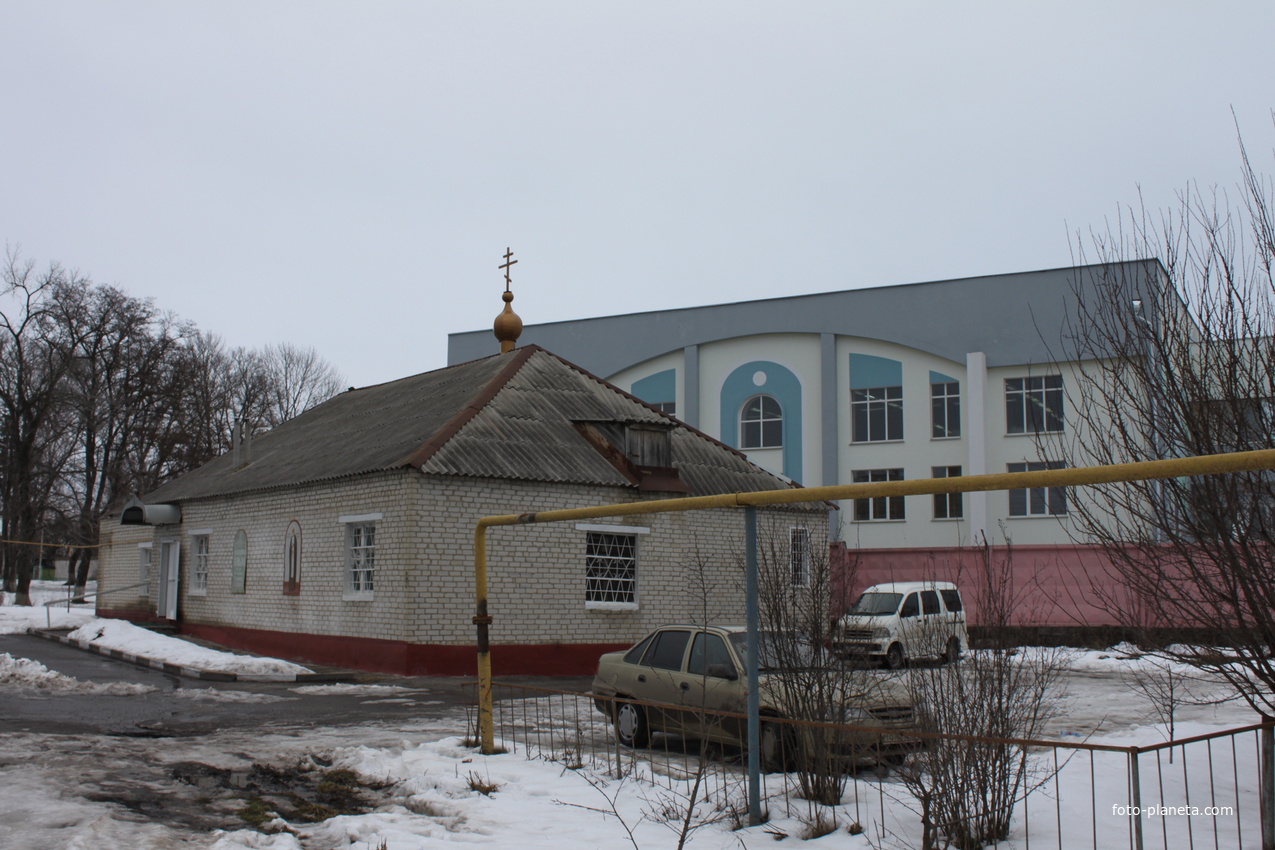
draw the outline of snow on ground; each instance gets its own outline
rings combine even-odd
[[[0,812],[0,834],[21,835],[24,825],[66,824],[59,836],[72,835],[64,847],[210,848],[214,850],[414,850],[450,845],[524,848],[669,847],[677,845],[677,815],[685,810],[690,784],[666,778],[652,783],[648,774],[616,779],[588,759],[583,766],[528,758],[520,751],[486,757],[463,745],[452,723],[425,723],[395,739],[393,730],[360,727],[258,735],[250,746],[232,732],[183,745],[180,758],[215,760],[214,750],[251,749],[255,758],[294,758],[297,751],[322,752],[331,763],[387,785],[387,800],[373,812],[310,824],[276,822],[277,835],[242,829],[196,834],[123,812],[114,803],[96,802],[92,792],[25,768],[23,793]],[[1142,819],[1150,844],[1168,847],[1211,836],[1216,825],[1223,846],[1256,847],[1255,737],[1176,749],[1173,763],[1166,753],[1140,756],[1145,788],[1143,802],[1237,805],[1244,814],[1242,837],[1233,820],[1172,813]],[[1043,846],[1093,846],[1103,850],[1128,847],[1132,820],[1114,809],[1128,802],[1126,754],[1060,750],[1059,775],[1030,797],[1017,816],[1010,843],[1020,847],[1028,839]],[[1151,746],[1165,741],[1164,727],[1146,721],[1152,713],[1126,680],[1130,670],[1154,671],[1165,663],[1123,646],[1100,652],[1071,650],[1066,715],[1052,731],[1055,737],[1113,746]],[[830,848],[919,847],[919,816],[897,778],[868,771],[851,782],[835,815],[838,829],[813,841],[813,846]],[[220,653],[114,621],[94,619],[91,607],[54,611],[81,636],[104,646],[182,666],[236,672],[297,669],[283,661]],[[701,824],[686,846],[706,850],[771,847],[780,836],[802,837],[812,819],[806,802],[781,796],[770,799],[770,822],[741,830],[729,807],[743,805],[742,784],[722,798],[696,806],[693,821]],[[49,699],[64,691],[98,687],[56,674],[31,661],[0,654],[0,688],[27,689]],[[1254,721],[1252,713],[1234,705],[1184,707],[1176,731],[1179,738],[1213,732]],[[5,744],[10,762],[51,770],[51,736],[12,735]],[[392,699],[423,690],[384,685],[307,685],[289,689],[308,694],[337,693]],[[44,610],[0,605],[0,634],[44,625]],[[99,743],[86,739],[67,743],[69,763]],[[1038,777],[1054,771],[1052,752],[1035,753]],[[192,698],[222,699],[232,692],[212,688],[188,689]],[[884,820],[858,836],[846,830],[857,819],[876,821],[884,812]],[[105,741],[99,760],[127,744]],[[170,744],[135,741],[126,746],[161,748]],[[280,698],[237,693],[233,699]],[[783,778],[767,777],[771,793]],[[1205,793],[1220,782],[1216,799]]]
[[[18,606],[14,604],[14,594],[0,592],[0,634],[25,633],[30,627],[63,629],[76,628],[94,619],[94,606],[91,602],[87,604],[67,605],[68,589],[61,581],[31,581],[32,606]],[[96,591],[96,582],[90,582],[85,591],[90,594]],[[57,603],[52,606],[44,603]]]
[[[162,635],[118,619],[93,619],[70,633],[69,638],[94,645],[180,666],[184,668],[209,672],[234,673],[242,677],[275,675],[280,676],[310,673],[309,668],[278,659],[247,656],[215,650],[193,644],[181,639]]]
[[[8,686],[46,692],[60,692],[75,691],[81,693],[95,693],[114,696],[153,692],[158,689],[149,686],[127,683],[110,683],[104,684],[86,683],[49,670],[38,662],[23,658],[15,658],[7,653],[0,653],[0,686]]]

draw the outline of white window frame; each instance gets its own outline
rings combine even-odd
[[[1063,518],[1069,515],[1069,495],[1065,486],[1052,487],[1020,488],[1007,491],[1008,505],[1007,514],[1010,519],[1053,518]],[[1025,461],[1007,464],[1007,472],[1023,472],[1042,471],[1067,468],[1064,461]],[[1023,494],[1025,512],[1013,513],[1013,505],[1017,492]],[[1056,506],[1061,506],[1061,511],[1052,510]]]
[[[810,583],[811,549],[809,528],[804,526],[792,526],[789,530],[789,562],[791,583],[793,587],[808,587]]]
[[[739,428],[739,449],[744,450],[783,449],[783,427],[784,417],[783,406],[776,397],[767,393],[757,393],[749,397],[740,408],[738,424]],[[758,418],[745,418],[750,405],[756,398],[764,400],[758,405]],[[751,444],[745,436],[747,432],[745,425],[756,425],[757,439],[755,444]],[[772,402],[778,409],[778,415],[767,416],[765,409],[765,400]],[[777,430],[779,438],[778,442],[767,442],[766,435],[768,430]],[[766,426],[778,423],[778,429],[771,429]]]
[[[138,565],[138,580],[145,583],[139,589],[139,597],[150,597],[150,584],[153,578],[154,561],[153,554],[153,542],[138,543],[139,556]]]
[[[881,522],[906,522],[906,504],[904,496],[877,497],[853,499],[852,521],[858,523]],[[852,469],[852,483],[876,483],[905,480],[904,468]],[[864,502],[868,503],[868,518],[859,518],[859,505]],[[898,506],[900,515],[896,517],[890,516],[894,505]]]
[[[585,532],[585,575],[586,579],[585,596],[585,610],[622,612],[640,610],[640,573],[641,553],[640,536],[650,533],[650,528],[634,526],[582,523],[574,525],[576,530]],[[614,601],[592,600],[588,598],[589,566],[588,561],[590,557],[588,550],[589,533],[633,536],[632,575],[632,601]]]
[[[933,495],[933,514],[932,518],[936,521],[953,521],[962,520],[964,512],[963,493],[957,492],[937,493]],[[932,478],[962,477],[963,469],[960,465],[942,465],[932,467]],[[958,511],[953,516],[952,509],[954,504]]]
[[[903,385],[851,389],[851,442],[857,444],[883,442],[898,442],[904,440]],[[874,413],[879,419],[879,431],[874,428]],[[861,418],[863,423],[862,430],[867,433],[861,433],[858,423]],[[895,427],[896,433],[892,433],[892,423]]]
[[[200,529],[187,532],[191,542],[191,581],[189,593],[193,596],[206,596],[208,591],[208,583],[212,529]]]
[[[931,439],[935,440],[958,439],[961,435],[960,410],[960,384],[956,381],[949,382],[931,382]],[[944,433],[937,433],[941,429]]]
[[[337,519],[345,528],[344,552],[345,556],[344,601],[369,601],[374,598],[375,576],[376,532],[384,514],[378,513],[342,516]],[[372,543],[368,545],[355,546],[356,527],[359,531],[361,537],[367,528],[372,529]],[[360,574],[366,575],[364,579],[356,581]]]
[[[1005,378],[1006,428],[1007,435],[1029,435],[1053,433],[1063,433],[1065,429],[1065,385],[1061,374],[1042,375]],[[1011,421],[1011,410],[1021,413],[1021,429]],[[1057,422],[1057,427],[1049,428],[1051,415]],[[1011,389],[1011,382],[1021,382],[1020,387]],[[1038,411],[1033,423],[1033,410]],[[1057,386],[1050,385],[1056,379]],[[1055,403],[1051,408],[1051,401]]]

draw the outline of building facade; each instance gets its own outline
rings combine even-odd
[[[1075,445],[1079,423],[1067,414],[1086,363],[1065,359],[1079,301],[1095,297],[1106,267],[1091,266],[806,295],[525,326],[523,338],[564,353],[625,390],[742,451],[761,467],[808,486],[1038,470],[1061,466],[1064,445]],[[1068,494],[1062,487],[1029,490],[857,500],[844,503],[830,531],[833,543],[854,551],[865,576],[904,579],[945,571],[941,564],[974,545],[1012,543],[1050,553],[1046,594],[1060,597],[1077,583],[1074,572],[1093,572],[1096,553],[1077,546],[1068,521]],[[1125,264],[1121,277],[1139,282],[1129,291],[1154,304],[1164,270],[1153,260]],[[451,334],[448,359],[463,362],[490,340],[490,331]],[[1050,616],[1071,623],[1083,604]]]
[[[103,523],[99,615],[176,623],[180,632],[279,657],[404,674],[473,674],[475,667],[474,529],[479,518],[679,496],[788,488],[789,483],[556,356],[533,346],[373,387],[350,390],[146,496]],[[591,672],[600,653],[629,645],[659,625],[673,621],[742,620],[743,517],[739,511],[719,510],[492,529],[487,536],[494,671],[499,673],[572,674]],[[767,522],[798,542],[827,535],[827,506],[766,511]],[[809,557],[809,548],[798,545],[793,557]],[[693,587],[715,588],[697,596]]]

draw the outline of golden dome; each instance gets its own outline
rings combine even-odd
[[[501,343],[501,353],[507,353],[513,351],[523,328],[523,320],[512,310],[511,303],[514,297],[513,293],[507,290],[502,295],[505,305],[504,309],[496,318],[494,324],[494,335]]]

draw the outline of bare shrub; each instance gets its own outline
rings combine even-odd
[[[1026,594],[1026,588],[1014,589],[1011,546],[996,552],[987,543],[981,549],[974,574],[957,578],[970,590],[991,645],[967,653],[960,663],[912,669],[906,677],[917,715],[918,728],[927,736],[926,744],[898,771],[901,779],[918,803],[922,821],[924,850],[942,846],[973,850],[1008,838],[1014,808],[1043,778],[1034,775],[1025,748],[1013,740],[1037,737],[1056,706],[1056,687],[1066,661],[1065,650],[1038,648],[1025,653],[1011,645],[1008,627]]]

